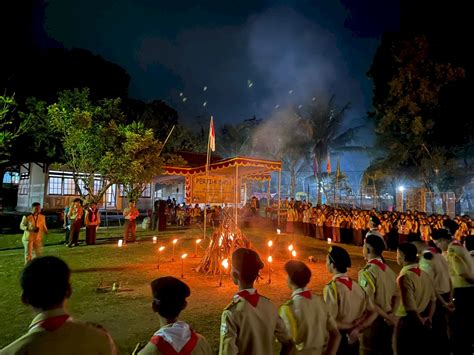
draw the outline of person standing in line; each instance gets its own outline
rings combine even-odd
[[[97,207],[97,204],[94,200],[86,210],[85,220],[86,230],[86,245],[94,245],[96,242],[96,233],[101,223],[99,211]]]
[[[78,246],[78,242],[79,238],[80,230],[82,226],[83,213],[82,202],[80,198],[77,198],[73,200],[74,204],[73,206],[69,211],[68,216],[70,220],[71,224],[71,233],[70,237],[71,237],[69,242],[68,247]]]
[[[115,345],[109,333],[102,326],[78,321],[70,316],[66,309],[67,300],[72,294],[70,279],[71,272],[67,264],[59,258],[51,256],[46,256],[33,259],[23,270],[20,281],[22,290],[21,299],[24,304],[32,308],[36,315],[29,327],[27,333],[0,350],[1,355],[53,355],[57,354],[80,355],[113,355],[117,353]]]
[[[74,204],[74,202],[72,201],[65,207],[64,212],[63,227],[65,231],[65,238],[64,245],[68,245],[70,240],[71,222],[71,221],[69,217],[69,211],[73,208]]]
[[[434,353],[434,346],[431,331],[431,325],[436,306],[436,296],[432,281],[427,273],[420,269],[417,260],[417,250],[416,246],[410,243],[403,243],[398,246],[397,253],[397,262],[402,268],[397,279],[398,286],[401,298],[401,302],[396,313],[399,318],[394,335],[394,353],[398,355],[427,354]]]
[[[48,230],[46,225],[45,216],[41,212],[41,206],[39,202],[34,202],[32,205],[32,210],[30,214],[23,216],[22,220],[20,224],[20,229],[24,231],[22,238],[22,242],[24,246],[25,254],[25,265],[32,260],[32,254],[34,249],[35,257],[41,256],[42,250],[42,237],[43,233],[48,234]]]
[[[155,279],[151,284],[152,296],[152,309],[157,314],[161,328],[155,333],[147,344],[136,354],[141,355],[179,354],[200,355],[213,355],[211,347],[204,337],[196,332],[185,322],[178,319],[179,315],[187,306],[187,299],[191,293],[189,287],[182,281],[170,276]]]
[[[279,313],[285,324],[287,331],[295,345],[291,354],[323,355],[335,355],[339,346],[341,337],[335,321],[329,313],[328,307],[318,295],[314,294],[306,287],[311,278],[311,271],[302,261],[292,260],[285,263],[285,270],[288,276],[287,282],[289,287],[292,291],[291,299],[280,307]]]
[[[366,315],[366,311],[372,311],[372,306],[370,300],[362,288],[347,275],[347,270],[351,265],[351,260],[347,251],[341,247],[335,246],[330,246],[326,260],[326,265],[327,269],[333,276],[332,280],[324,287],[323,292],[324,300],[328,306],[330,315],[333,317],[342,336],[337,354],[342,355],[354,355],[359,354],[359,345],[357,339],[349,339],[349,336],[354,328],[362,321]]]
[[[139,211],[136,207],[135,201],[130,201],[127,208],[123,209],[124,223],[124,234],[123,243],[132,242],[132,243],[136,241],[136,219],[139,215]]]
[[[397,321],[397,317],[393,313],[398,305],[399,299],[395,272],[385,263],[382,253],[386,249],[384,240],[378,236],[369,232],[368,236],[365,239],[363,249],[363,255],[367,263],[363,269],[359,271],[359,284],[364,290],[370,299],[374,307],[373,312],[368,312],[366,318],[356,328],[352,330],[351,339],[361,333],[360,355],[388,355],[392,354],[392,342],[393,328]]]
[[[239,291],[233,298],[232,302],[224,309],[221,319],[221,329],[219,355],[256,354],[274,354],[275,336],[282,344],[282,354],[288,354],[292,346],[292,342],[286,331],[285,325],[278,313],[277,307],[267,298],[260,295],[254,287],[254,283],[264,265],[259,256],[253,249],[239,248],[232,253],[232,267],[231,274],[233,282],[238,286]]]

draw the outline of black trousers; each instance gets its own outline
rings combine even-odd
[[[437,300],[435,314],[434,312],[432,323],[432,332],[433,336],[436,346],[437,354],[442,355],[451,355],[450,345],[449,334],[448,312],[441,302]],[[440,295],[446,301],[444,302],[449,302],[450,293]]]
[[[420,323],[417,317],[406,316],[401,318],[400,317],[395,334],[395,342],[397,350],[397,355],[409,355],[432,354],[436,354],[432,338],[431,330]]]
[[[81,226],[82,228],[82,220],[80,220],[73,222],[71,225],[70,236],[71,238],[69,242],[70,245],[74,244],[78,244],[79,237]]]
[[[359,353],[362,355],[389,355],[393,354],[392,344],[393,330],[393,326],[388,325],[383,318],[379,316],[362,334]]]
[[[349,344],[347,334],[348,336],[348,332],[345,330],[340,330],[341,337],[341,341],[339,347],[337,351],[337,355],[358,355],[359,353],[359,342],[353,343],[354,344]]]

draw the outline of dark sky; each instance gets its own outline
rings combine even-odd
[[[254,1],[199,1],[190,1],[126,0],[50,0],[46,12],[46,29],[49,35],[67,47],[86,48],[125,68],[131,76],[130,96],[145,100],[160,98],[168,102],[179,111],[181,117],[187,122],[213,113],[217,122],[237,122],[255,115],[259,118],[271,117],[272,113],[288,104],[301,104],[318,92],[334,93],[341,104],[350,101],[352,105],[349,122],[353,124],[370,109],[371,95],[371,84],[365,75],[370,65],[381,34],[385,31],[397,30],[399,23],[398,1],[390,0]]]

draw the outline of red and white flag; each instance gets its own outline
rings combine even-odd
[[[329,153],[328,152],[327,159],[327,164],[326,168],[328,176],[331,174],[331,165]]]
[[[209,134],[209,139],[208,141],[209,147],[213,153],[215,150],[215,133],[213,121],[213,116],[211,116]]]

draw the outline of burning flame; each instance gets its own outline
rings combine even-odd
[[[294,249],[293,244],[291,244],[288,246],[288,250],[291,252],[295,250],[292,249]]]
[[[268,256],[267,261],[270,263],[272,263],[272,259],[273,261],[272,256]]]
[[[118,247],[122,247],[123,243],[123,240],[119,239],[121,240],[118,240]]]
[[[223,239],[222,235],[219,239],[219,246],[223,245],[222,244]]]
[[[182,254],[181,258],[184,259],[188,256],[187,255],[186,253],[184,254]]]
[[[153,242],[155,245],[157,241],[157,237],[155,235],[153,238]]]
[[[327,238],[327,243],[330,244],[332,243],[332,239],[331,238]]]
[[[293,257],[296,257],[297,254],[295,250],[293,250],[291,254],[292,254]]]
[[[197,239],[196,242],[196,244],[200,244],[202,240],[201,239]]]
[[[282,230],[278,229],[276,230],[277,234],[280,234],[282,232],[280,231]]]
[[[178,241],[178,239],[175,239],[171,242],[174,244],[176,244]]]
[[[162,247],[159,247],[158,251],[161,252],[166,248],[164,246],[160,246]]]
[[[271,239],[270,241],[268,241],[267,245],[269,246],[267,247],[272,247],[273,243],[273,242]]]
[[[228,269],[229,265],[228,260],[227,258],[222,261],[222,266],[226,269]]]

